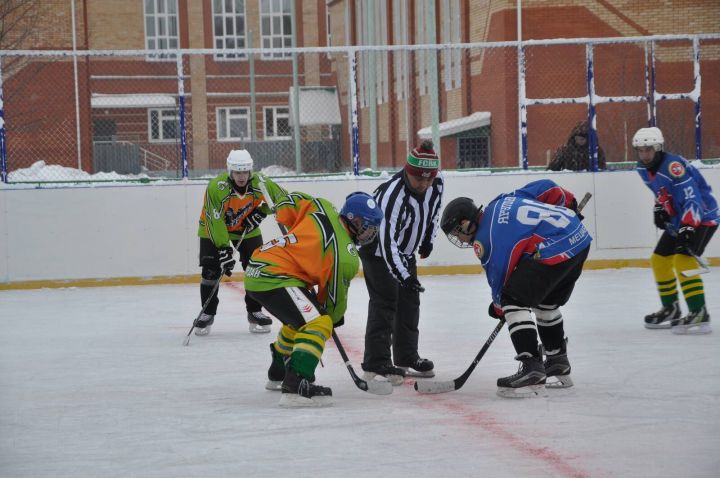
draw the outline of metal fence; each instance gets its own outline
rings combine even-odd
[[[408,150],[425,138],[433,139],[445,169],[508,167],[543,169],[579,121],[588,120],[590,153],[601,147],[608,161],[608,169],[634,159],[629,141],[637,128],[658,124],[665,133],[668,149],[690,158],[719,158],[720,151],[720,35],[697,35],[436,45],[216,50],[177,50],[161,54],[151,51],[0,51],[0,150],[3,182],[27,182],[29,167],[56,166],[57,176],[43,179],[65,181],[64,167],[82,173],[71,180],[97,180],[97,172],[114,173],[121,178],[203,178],[222,170],[230,149],[248,148],[260,168],[271,168],[274,175],[375,171],[402,167]]]

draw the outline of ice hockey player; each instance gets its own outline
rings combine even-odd
[[[570,375],[571,368],[567,355],[567,346],[560,307],[568,301],[588,255],[591,237],[581,222],[582,216],[577,213],[577,202],[573,194],[549,180],[538,180],[508,194],[502,194],[490,202],[485,210],[476,206],[471,198],[459,197],[447,204],[441,219],[441,227],[451,243],[461,248],[472,248],[483,265],[492,293],[492,302],[489,307],[489,313],[492,317],[506,320],[513,345],[520,365],[517,374],[497,379],[498,395],[504,397],[523,397],[539,395],[544,388],[565,388],[573,385]],[[546,357],[543,363],[543,350],[538,348],[538,334]],[[532,317],[533,312],[537,320],[537,328]]]
[[[709,186],[699,171],[685,159],[677,155],[664,151],[664,136],[658,127],[640,128],[631,140],[638,157],[637,170],[643,181],[652,192],[655,199],[653,210],[655,226],[663,231],[651,257],[651,263],[662,305],[660,310],[645,316],[645,328],[671,328],[675,334],[703,334],[711,332],[710,317],[706,308],[703,281],[699,275],[683,276],[684,271],[697,270],[698,264],[694,256],[701,256],[718,226],[720,219],[717,202]],[[678,280],[689,310],[683,318],[678,300],[677,284]]]
[[[357,246],[373,242],[384,214],[371,196],[360,191],[349,195],[339,213],[328,200],[299,192],[273,195],[276,219],[286,234],[265,244],[252,255],[244,279],[246,292],[283,323],[275,342],[270,345],[272,357],[268,373],[267,389],[282,389],[280,405],[286,407],[316,407],[331,404],[332,389],[314,383],[315,370],[334,327],[342,325],[347,305],[348,288],[359,267]]]
[[[270,211],[258,186],[261,174],[253,172],[253,160],[248,150],[231,150],[226,160],[227,170],[210,181],[205,192],[199,225],[198,234],[200,238],[199,257],[199,264],[202,269],[200,289],[201,303],[210,302],[195,324],[195,334],[200,336],[209,334],[219,303],[217,292],[210,298],[216,281],[220,279],[223,273],[230,276],[235,265],[234,253],[237,246],[243,270],[247,267],[247,263],[253,251],[263,243],[259,225]],[[272,319],[264,314],[259,303],[246,294],[245,301],[250,332],[259,333],[269,333]],[[262,176],[269,189],[282,190],[276,183]]]

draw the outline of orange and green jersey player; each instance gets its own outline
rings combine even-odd
[[[229,175],[226,171],[210,181],[206,189],[199,223],[198,236],[202,238],[209,238],[217,248],[229,247],[232,240],[240,240],[245,226],[244,221],[256,208],[267,214],[271,213],[269,207],[263,202],[264,198],[259,185],[261,180],[265,183],[268,189],[268,194],[280,194],[286,191],[272,181],[259,173],[252,173],[245,195],[238,194],[231,186]],[[247,233],[246,238],[256,237],[261,233],[259,227]]]
[[[326,199],[313,197],[301,192],[286,193],[278,190],[269,191],[276,203],[276,220],[288,232],[283,236],[266,243],[254,252],[245,273],[244,284],[247,291],[265,291],[287,287],[302,287],[309,289],[317,286],[317,296],[319,303],[325,307],[328,316],[336,323],[343,317],[347,306],[347,297],[349,285],[359,268],[358,251],[343,224],[335,207]]]

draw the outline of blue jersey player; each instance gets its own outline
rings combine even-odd
[[[492,293],[492,302],[489,308],[490,315],[496,318],[505,317],[520,366],[517,374],[497,379],[498,395],[507,397],[537,396],[544,387],[563,388],[572,386],[562,315],[559,308],[568,301],[588,255],[591,237],[581,221],[574,195],[550,180],[538,180],[508,194],[502,194],[490,202],[485,209],[476,206],[471,198],[459,197],[450,202],[445,209],[441,221],[441,228],[452,243],[461,248],[472,247],[484,267]],[[538,347],[538,334],[547,358],[544,362]],[[532,312],[537,320],[537,327],[533,320]],[[554,376],[552,383],[547,380]]]
[[[697,270],[696,256],[701,256],[720,222],[717,202],[713,196],[710,187],[698,170],[682,157],[664,151],[664,136],[658,127],[640,128],[633,137],[632,144],[638,155],[637,171],[644,182],[652,192],[655,199],[653,212],[655,225],[664,231],[659,240],[651,257],[651,263],[662,305],[660,311],[645,316],[645,328],[672,328],[673,333],[684,334],[711,333],[710,318],[706,308],[703,282],[700,276],[685,271]],[[677,284],[678,280],[689,310],[688,315],[682,317],[678,299]]]

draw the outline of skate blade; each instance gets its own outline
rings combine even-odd
[[[212,326],[207,326],[203,328],[196,328],[195,331],[195,335],[198,336],[205,336],[209,334]]]
[[[573,382],[569,375],[565,375],[561,376],[557,376],[547,377],[545,387],[548,389],[559,389],[568,388],[574,386]]]
[[[645,323],[645,328],[650,329],[667,329],[671,328],[671,324],[668,320],[668,322],[658,323],[660,324]]]
[[[432,378],[436,375],[435,374],[434,370],[427,371],[423,372],[417,371],[410,368],[400,367],[403,368],[406,372],[406,377],[425,378]]]
[[[270,325],[260,325],[252,323],[248,323],[249,332],[254,333],[268,333],[272,330]]]
[[[530,398],[540,396],[548,396],[545,392],[545,384],[539,384],[537,385],[532,385],[524,387],[514,388],[502,387],[498,387],[497,395],[504,398]]]
[[[318,396],[311,398],[306,398],[296,394],[290,393],[283,393],[279,402],[279,406],[283,408],[314,408],[327,407],[332,405],[332,396]]]
[[[685,335],[695,335],[708,334],[712,332],[712,329],[709,323],[698,325],[680,325],[672,327],[672,331],[674,334]]]
[[[274,381],[268,380],[265,385],[265,389],[267,390],[274,391],[280,391],[282,387],[282,381]]]
[[[397,386],[404,384],[404,377],[399,375],[379,375],[373,372],[369,372],[365,371],[363,375],[364,380],[368,382],[374,381],[381,382],[389,381],[392,385]]]

